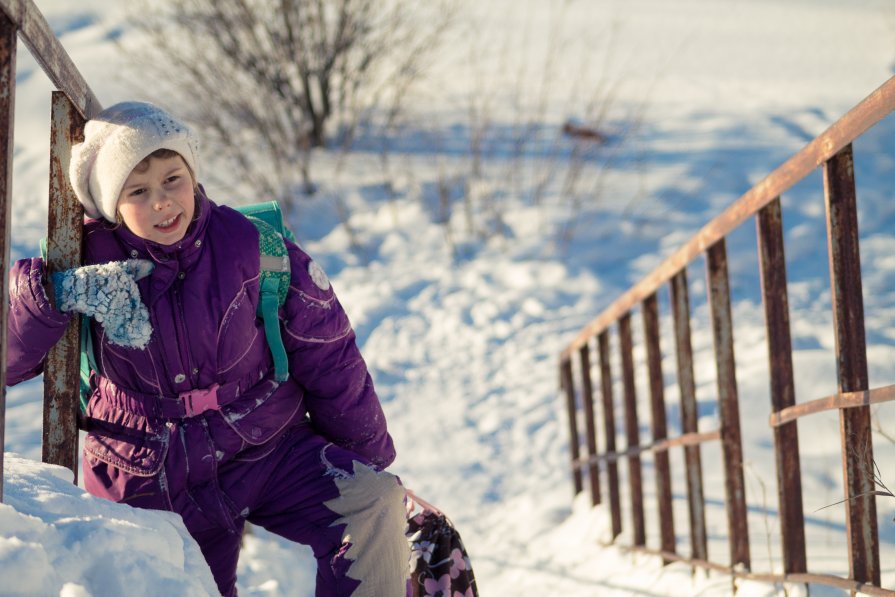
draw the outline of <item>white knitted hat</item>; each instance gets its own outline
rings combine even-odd
[[[123,102],[107,108],[85,124],[85,142],[73,145],[69,172],[70,180],[77,196],[89,217],[96,218],[103,217],[111,222],[115,222],[117,201],[124,183],[136,165],[151,153],[159,149],[170,149],[180,154],[192,170],[194,175],[198,177],[198,142],[190,128],[157,106],[141,102]]]

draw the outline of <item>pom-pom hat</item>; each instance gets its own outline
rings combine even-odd
[[[194,176],[198,176],[198,141],[190,128],[157,106],[142,102],[123,102],[107,108],[86,123],[84,142],[73,146],[69,171],[70,180],[77,196],[89,217],[96,218],[102,217],[111,222],[115,222],[117,201],[124,183],[136,165],[157,149],[169,149],[181,155],[192,171]]]

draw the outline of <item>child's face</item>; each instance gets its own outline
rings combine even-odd
[[[193,184],[189,171],[183,159],[179,156],[167,158],[149,158],[149,168],[143,172],[132,171],[126,180],[118,199],[118,211],[124,224],[134,233],[142,238],[166,245],[174,244],[183,238],[194,214],[195,206]]]

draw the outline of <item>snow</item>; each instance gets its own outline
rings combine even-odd
[[[611,547],[608,508],[590,506],[590,495],[571,496],[566,415],[557,387],[557,355],[583,325],[726,206],[891,76],[894,66],[891,38],[895,15],[885,1],[577,0],[561,3],[539,0],[462,1],[459,27],[413,108],[423,124],[398,140],[386,169],[374,149],[361,147],[345,166],[335,155],[314,156],[320,192],[296,211],[292,224],[303,244],[325,270],[353,321],[400,453],[393,469],[418,494],[446,511],[463,535],[482,595],[730,595],[731,578]],[[214,588],[200,555],[175,516],[102,502],[81,491],[62,468],[40,464],[41,384],[39,380],[8,389],[3,503],[0,510],[0,595],[214,594]],[[776,475],[768,419],[767,364],[752,224],[742,226],[728,238],[753,566],[759,572],[781,570]],[[802,402],[836,392],[822,184],[814,174],[783,197],[797,398]],[[891,274],[894,211],[891,192],[893,122],[889,119],[855,143],[870,386],[895,383],[895,287]],[[12,257],[32,256],[45,229],[49,84],[23,45],[18,52]],[[809,568],[847,575],[844,507],[821,508],[842,498],[838,415],[828,412],[799,423]],[[124,68],[115,40],[127,35],[123,6],[94,1],[38,0],[39,5],[104,105],[136,97],[118,75]],[[613,167],[579,182],[581,203],[574,213],[555,179],[536,202],[527,192],[549,168],[557,130],[565,120],[585,118],[587,94],[612,101],[605,121]],[[313,595],[314,569],[309,552],[255,528],[243,547],[238,572],[241,595]],[[718,428],[702,259],[689,268],[700,431]],[[717,448],[702,448],[711,559],[727,562],[721,464]],[[535,105],[538,154],[513,167],[511,133],[519,104]],[[483,176],[471,179],[466,147],[475,129],[468,116],[476,105],[505,136],[482,149]],[[895,499],[877,499],[884,586],[895,587]],[[682,455],[672,450],[678,552],[689,553]],[[648,545],[658,546],[651,459],[644,459]],[[480,226],[503,232],[487,237],[468,230],[461,189],[476,199]],[[873,446],[884,479],[892,479],[893,444],[877,432]],[[680,433],[677,385],[670,377],[666,389],[671,434]],[[737,582],[738,595],[763,597],[783,590],[763,583]],[[649,437],[647,387],[638,377],[642,438]],[[891,407],[873,408],[881,432],[893,433]],[[226,202],[241,199],[228,187],[207,185],[211,197]],[[340,226],[336,198],[353,211],[348,227]],[[674,371],[674,352],[663,344],[664,371]],[[439,209],[439,183],[446,189],[453,209]],[[811,595],[840,595],[843,591],[812,585]],[[664,327],[669,326],[666,293],[659,295]],[[622,544],[629,542],[629,513],[624,510]],[[540,69],[552,53],[554,70],[546,77]],[[480,88],[480,103],[471,107],[468,92]],[[540,113],[536,107],[546,88],[550,99]],[[805,587],[791,586],[788,595],[805,595]]]
[[[199,595],[214,594],[216,587],[202,555],[177,516],[172,513],[140,511],[91,496],[72,483],[72,472],[62,467],[43,464],[5,452],[4,503],[0,504],[0,568],[3,572],[4,586],[0,591],[7,595],[45,595],[58,594],[72,597],[90,595],[158,595],[162,594]],[[113,575],[106,572],[112,565],[116,571]]]

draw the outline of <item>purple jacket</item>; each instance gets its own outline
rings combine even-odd
[[[308,415],[314,428],[329,441],[351,450],[382,468],[394,461],[395,452],[380,405],[348,319],[325,277],[310,274],[311,258],[296,245],[287,241],[293,276],[286,302],[280,311],[284,344],[289,357],[290,379],[281,383],[274,381],[272,360],[256,310],[259,299],[259,261],[258,233],[253,224],[235,210],[214,204],[200,192],[197,199],[198,217],[178,245],[167,247],[139,238],[124,227],[90,219],[85,226],[85,265],[134,258],[151,259],[156,265],[151,275],[137,282],[150,315],[154,333],[145,351],[111,344],[104,337],[103,328],[91,320],[95,357],[99,371],[88,407],[87,417],[127,430],[137,431],[133,444],[103,441],[102,436],[88,435],[84,450],[98,459],[138,475],[152,474],[164,461],[163,449],[154,447],[151,440],[165,420],[179,416],[190,391],[218,386],[217,399],[221,417],[249,446],[266,444],[286,427]],[[70,315],[53,310],[40,283],[45,270],[40,258],[18,260],[11,272],[7,375],[10,386],[39,374],[48,350],[60,339]],[[195,416],[217,416],[213,409]]]

